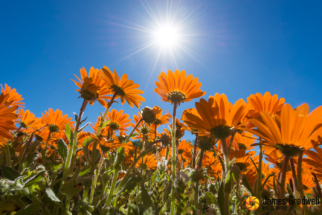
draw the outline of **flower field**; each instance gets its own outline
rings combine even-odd
[[[170,102],[173,109],[169,111],[163,110],[159,107],[141,107],[145,99],[139,85],[130,80],[127,74],[119,74],[105,66],[101,69],[80,69],[80,74],[73,79],[82,102],[79,113],[69,117],[60,110],[47,109],[41,116],[37,117],[26,108],[23,99],[23,93],[6,84],[1,88],[0,105],[0,214],[22,215],[41,214],[71,214],[92,215],[119,214],[129,215],[186,214],[215,214],[219,215],[256,214],[322,214],[322,194],[320,186],[322,179],[322,106],[311,111],[307,103],[294,108],[284,99],[267,92],[263,95],[259,93],[249,95],[246,101],[240,99],[233,103],[223,94],[212,92],[210,98],[201,98],[206,94],[197,78],[178,70],[161,73],[155,83],[155,92],[163,102]],[[86,114],[94,103],[98,103],[106,109],[103,113],[97,113],[97,122],[87,123]],[[115,102],[138,108],[138,114],[132,118],[122,110],[112,109]],[[184,110],[181,116],[176,113],[182,103],[195,102],[194,108]],[[297,204],[292,199],[307,199],[316,201],[309,204],[305,201]],[[186,132],[194,135],[193,141],[183,138]],[[165,124],[167,129],[161,129]]]

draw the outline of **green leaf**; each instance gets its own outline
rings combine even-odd
[[[33,154],[29,154],[27,155],[24,163],[23,166],[25,168],[32,164],[37,158],[37,154],[35,153],[31,153]]]
[[[70,125],[67,123],[65,127],[65,134],[68,139],[69,143],[72,144],[70,142],[72,138],[72,134],[73,136],[72,131]]]
[[[90,167],[86,167],[88,168],[84,168],[80,171],[79,176],[80,177],[81,177],[86,174],[90,171]]]
[[[111,120],[108,120],[100,124],[100,128],[102,129],[106,127],[107,125]]]
[[[45,191],[49,199],[50,199],[54,202],[58,202],[57,203],[61,202],[60,199],[57,198],[55,194],[52,190],[51,188],[46,188],[46,190]]]
[[[14,169],[3,164],[2,166],[2,170],[1,170],[4,177],[8,179],[13,181],[14,180],[18,177],[20,176],[19,172]]]
[[[62,166],[62,163],[60,163],[56,162],[58,163],[53,163],[52,166],[52,170],[53,172],[57,172]]]
[[[268,176],[266,178],[262,186],[261,190],[263,190],[265,185],[266,185],[267,182],[270,177],[275,175],[275,173],[273,173]]]
[[[27,179],[24,183],[25,183],[25,187],[28,187],[35,183],[39,182],[40,181],[44,178],[44,175],[45,171],[43,171],[41,172],[36,174]]]
[[[217,200],[221,214],[224,214],[224,207],[223,209],[224,203],[224,186],[222,182],[220,185],[220,187],[218,193],[218,198]]]
[[[43,209],[41,203],[32,203],[34,204],[30,204],[26,206],[22,209],[18,211],[18,212],[14,214],[17,215],[30,215],[34,214]]]
[[[128,179],[127,181],[122,188],[116,195],[117,196],[121,194],[123,192],[129,193],[130,192],[136,187],[137,183],[139,183],[143,180],[141,176],[137,175],[131,175]]]
[[[151,206],[152,206],[153,203],[150,196],[145,188],[144,184],[145,183],[141,182],[141,190],[143,205],[145,209],[147,209]]]
[[[62,157],[65,162],[67,157],[68,151],[68,149],[66,144],[63,139],[59,139],[57,146],[58,144],[58,154]]]
[[[251,187],[248,181],[248,180],[244,174],[242,177],[242,183],[245,188],[249,190],[249,193],[250,191],[253,196],[254,194],[253,189]]]
[[[86,139],[83,141],[83,149],[84,155],[87,161],[91,162],[90,158],[89,160],[88,152],[88,148],[89,144],[93,142],[94,140],[94,139],[90,137]]]

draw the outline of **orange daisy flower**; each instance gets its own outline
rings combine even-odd
[[[78,76],[74,76],[79,80],[77,81],[71,80],[81,89],[77,89],[77,90],[81,95],[81,97],[87,100],[92,105],[94,104],[95,100],[99,100],[98,101],[102,106],[107,107],[107,103],[106,100],[110,100],[112,97],[107,95],[113,94],[112,93],[109,88],[107,88],[105,83],[101,78],[101,70],[91,67],[88,76],[85,68],[80,68],[81,80]]]
[[[285,99],[283,98],[278,99],[278,95],[274,94],[276,95],[270,96],[272,95],[268,92],[267,91],[264,95],[264,97],[262,94],[258,93],[255,95],[253,94],[248,97],[247,100],[253,110],[257,113],[261,112],[265,112],[269,114],[274,114],[279,111],[280,111],[285,102]]]
[[[63,115],[62,111],[58,110],[54,111],[50,108],[49,110],[42,114],[42,122],[44,125],[48,125],[50,132],[57,132],[60,130],[65,130],[66,123],[67,124],[69,124],[72,128],[73,124],[73,121],[70,120],[73,118],[68,118],[68,115]]]
[[[193,78],[193,75],[186,76],[186,73],[183,69],[182,71],[176,70],[174,74],[170,69],[167,76],[163,71],[159,76],[159,82],[155,81],[157,88],[155,88],[155,92],[160,95],[163,101],[167,102],[180,104],[181,103],[191,101],[192,99],[201,97],[207,93],[203,92],[200,88],[202,84],[199,82],[198,84],[198,78]]]
[[[222,139],[229,137],[231,134],[232,128],[239,128],[244,125],[241,124],[247,113],[249,109],[247,104],[241,99],[240,99],[233,105],[229,102],[225,94],[220,95],[217,93],[214,97],[210,96],[208,100],[202,99],[198,102],[195,103],[196,109],[192,108],[184,111],[182,116],[182,120],[189,126],[200,131],[199,135],[207,135],[212,134],[215,138]]]
[[[7,93],[6,95],[2,94],[0,96],[0,136],[4,137],[8,139],[11,139],[12,137],[11,131],[16,129],[15,122],[15,121],[18,117],[18,116],[15,112],[18,107],[19,106],[12,106],[13,100],[9,101],[8,102],[9,96]]]
[[[5,83],[5,87],[4,89],[2,84],[1,87],[1,93],[7,95],[9,95],[9,99],[8,97],[7,102],[11,102],[12,100],[11,106],[13,106],[24,107],[24,103],[22,101],[23,99],[21,95],[17,93],[15,88],[11,89],[11,87],[6,84]]]
[[[125,99],[132,108],[134,104],[138,109],[140,104],[146,100],[141,96],[138,94],[143,94],[142,90],[136,89],[141,86],[137,84],[135,84],[132,80],[128,80],[128,75],[124,73],[120,80],[119,77],[115,70],[114,69],[114,74],[112,73],[108,67],[104,66],[102,75],[102,79],[104,80],[107,87],[110,90],[116,95],[115,99],[117,99],[119,96],[123,105],[125,101]]]
[[[157,165],[156,159],[155,156],[148,155],[144,156],[141,160],[140,158],[136,164],[137,169],[138,168],[145,169],[156,169]]]
[[[18,121],[21,126],[22,127],[26,129],[31,128],[37,128],[41,126],[41,120],[39,118],[35,117],[35,115],[28,110],[25,111],[24,109],[19,109],[18,113],[19,117],[19,121]]]
[[[305,115],[298,110],[293,110],[290,104],[285,104],[282,108],[280,116],[276,118],[274,118],[267,113],[263,112],[260,113],[261,120],[257,119],[250,119],[250,122],[256,126],[256,129],[245,129],[264,139],[268,145],[268,147],[277,148],[285,155],[287,155],[291,157],[296,156],[300,153],[300,150],[307,150],[313,147],[312,140],[316,140],[320,136],[322,135],[322,127],[318,127],[322,123],[321,119],[322,115],[322,106],[319,107],[312,111],[309,115]]]

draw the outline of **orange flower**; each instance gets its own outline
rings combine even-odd
[[[145,169],[156,169],[157,165],[156,159],[155,157],[150,155],[148,155],[144,156],[141,160],[140,158],[136,164],[137,169],[138,168]]]
[[[118,131],[116,130],[123,131],[128,131],[128,129],[130,126],[129,122],[130,124],[131,119],[129,119],[129,115],[127,114],[123,114],[123,110],[120,110],[118,113],[117,110],[113,109],[112,111],[108,112],[106,119],[106,120],[110,120],[109,124],[108,125],[110,130]]]
[[[73,121],[70,120],[73,118],[68,118],[68,115],[63,115],[62,111],[58,110],[54,111],[50,108],[49,110],[42,114],[42,122],[44,125],[48,125],[50,132],[57,132],[60,130],[65,130],[66,123],[67,124],[69,124],[72,128],[73,124]]]
[[[176,70],[174,74],[170,69],[168,72],[168,76],[163,71],[159,76],[159,82],[155,81],[157,88],[155,88],[155,92],[160,95],[163,101],[167,102],[180,104],[181,103],[191,101],[192,99],[201,97],[207,93],[203,92],[200,88],[202,84],[198,82],[198,78],[193,78],[193,75],[186,76],[186,73],[183,69],[182,71]]]
[[[190,142],[184,139],[184,140],[179,141],[178,146],[178,158],[182,161],[184,162],[185,166],[189,165],[191,162],[192,156],[191,151],[192,147]]]
[[[257,112],[255,113],[264,112],[265,112],[269,114],[274,114],[278,111],[280,111],[285,102],[285,99],[283,98],[278,99],[278,95],[274,94],[276,95],[270,96],[272,95],[268,92],[266,92],[263,97],[260,93],[258,93],[255,95],[253,94],[248,97],[247,100],[251,107],[253,109]]]
[[[12,106],[13,100],[9,101],[8,102],[9,96],[7,93],[6,95],[2,94],[0,96],[0,136],[10,139],[12,138],[12,135],[10,131],[16,129],[15,122],[15,121],[18,117],[19,116],[15,114],[15,110],[19,107],[17,106]]]
[[[162,108],[161,111],[157,114],[156,115],[156,121],[155,119],[154,123],[156,126],[163,125],[169,122],[170,118],[172,117],[170,113],[165,113],[167,114],[162,115]]]
[[[106,87],[105,83],[101,78],[101,70],[95,69],[91,66],[88,76],[85,68],[80,68],[81,79],[77,76],[75,75],[78,80],[78,81],[71,80],[81,89],[77,89],[78,92],[80,92],[82,98],[86,99],[92,105],[94,104],[95,100],[99,100],[98,101],[102,106],[107,107],[107,103],[106,100],[110,100],[112,96],[108,96],[108,95],[113,93]]]
[[[195,103],[196,109],[192,108],[184,111],[182,116],[182,120],[189,126],[199,131],[201,135],[207,135],[211,134],[215,137],[219,139],[227,138],[231,134],[231,130],[233,127],[238,128],[242,126],[241,122],[245,117],[248,111],[248,106],[241,98],[233,105],[229,102],[227,98],[224,94],[220,95],[217,93],[214,97],[210,96],[207,103],[206,99],[202,99],[198,102]]]
[[[9,99],[8,97],[7,102],[12,102],[11,105],[11,106],[15,106],[22,107],[24,106],[24,103],[20,101],[24,100],[23,99],[21,95],[17,93],[15,88],[11,89],[11,87],[6,84],[5,83],[5,88],[3,88],[2,84],[1,87],[1,93],[7,95],[9,95]]]
[[[322,181],[322,149],[318,147],[315,147],[315,152],[309,150],[305,152],[307,156],[307,158],[303,158],[304,163],[306,163],[313,167],[313,171],[317,174],[316,175],[320,181],[321,179]]]
[[[123,105],[125,101],[125,99],[132,108],[134,104],[138,109],[140,104],[146,100],[141,96],[138,94],[143,94],[142,90],[136,89],[141,86],[137,84],[135,84],[132,80],[128,80],[128,75],[124,73],[120,80],[118,75],[114,69],[114,74],[112,73],[108,67],[104,66],[102,75],[102,79],[107,83],[105,83],[108,89],[112,91],[116,95],[115,99],[117,99],[119,96]]]
[[[26,129],[31,128],[37,128],[41,126],[41,120],[39,118],[35,117],[35,115],[28,110],[25,111],[24,109],[19,109],[18,113],[19,115],[19,122],[21,126],[22,127]]]
[[[4,137],[0,136],[0,149],[6,145],[7,145],[6,139]]]
[[[299,151],[303,149],[307,150],[313,147],[311,140],[315,140],[322,135],[322,127],[318,127],[321,125],[322,110],[322,106],[318,107],[309,114],[303,114],[303,112],[299,110],[293,110],[290,104],[285,104],[282,108],[280,116],[275,118],[264,112],[260,112],[261,120],[257,119],[250,119],[250,122],[256,126],[256,129],[245,129],[264,139],[267,143],[268,147],[277,148],[285,155],[291,156],[296,156],[301,152]]]

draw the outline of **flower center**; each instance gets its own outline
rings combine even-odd
[[[21,127],[22,127],[26,129],[28,128],[27,124],[24,122],[22,122],[20,123]]]
[[[118,130],[119,128],[119,124],[118,124],[115,122],[111,122],[109,125],[110,128],[114,130]]]
[[[221,125],[216,127],[215,127],[210,130],[211,134],[216,138],[221,139],[225,139],[229,137],[232,133],[232,127],[225,125]]]
[[[168,99],[171,103],[175,103],[179,104],[184,102],[186,99],[186,97],[182,92],[178,91],[173,91],[168,94]]]
[[[300,152],[304,150],[303,147],[298,147],[293,145],[279,144],[275,144],[276,148],[280,150],[282,154],[286,155],[284,156],[294,157],[298,156],[300,153]]]
[[[114,92],[115,93],[120,96],[123,97],[125,96],[125,94],[124,90],[120,87],[114,84],[111,86],[111,88]]]
[[[148,134],[150,130],[147,126],[143,126],[140,128],[140,132],[145,135],[146,134]]]
[[[58,132],[59,131],[59,127],[54,124],[50,124],[49,127],[50,132]]]

